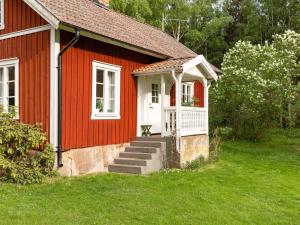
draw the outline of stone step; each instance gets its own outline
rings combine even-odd
[[[133,141],[129,144],[132,146],[145,147],[151,147],[160,148],[161,146],[161,142],[153,141]]]
[[[115,160],[114,158],[114,163],[117,164],[128,165],[143,166],[147,166],[147,160],[136,159],[128,158],[116,158]]]
[[[149,137],[136,137],[136,141],[149,141],[162,142],[166,142],[166,139],[162,137],[151,136]]]
[[[143,168],[140,166],[128,165],[112,164],[108,166],[108,170],[109,172],[122,173],[141,174],[143,173]]]
[[[155,153],[157,152],[157,148],[153,147],[135,147],[131,146],[133,147],[127,147],[125,148],[125,152],[129,152],[144,153]]]
[[[152,159],[152,155],[148,153],[143,153],[127,152],[122,152],[119,154],[119,158],[125,158],[140,159],[150,159],[148,160]]]

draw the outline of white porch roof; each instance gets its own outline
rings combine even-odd
[[[174,58],[154,63],[148,65],[140,68],[133,71],[134,76],[155,75],[167,73],[172,73],[170,72],[175,71],[177,73],[189,74],[193,75],[198,73],[202,74],[209,80],[218,80],[218,76],[217,73],[221,73],[221,70],[212,65],[207,61],[203,55],[199,55],[196,57],[178,58]],[[197,71],[194,70],[196,69]]]

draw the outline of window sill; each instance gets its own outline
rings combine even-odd
[[[93,114],[92,116],[91,114],[91,119],[94,120],[119,120],[121,118],[120,115],[112,114]]]

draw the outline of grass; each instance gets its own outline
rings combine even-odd
[[[287,132],[277,130],[271,132],[265,141],[258,143],[252,143],[241,141],[224,143],[221,159],[217,164],[206,166],[197,171],[184,171],[160,172],[147,177],[110,174],[104,174],[73,178],[56,178],[39,185],[19,186],[4,184],[0,185],[0,224],[40,224],[71,225],[82,224],[130,224],[168,224],[172,225],[181,224],[231,224],[286,224],[293,225],[300,224],[300,130],[294,130]]]

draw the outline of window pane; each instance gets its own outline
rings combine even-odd
[[[11,99],[10,97],[8,101],[9,105],[10,106],[15,106],[15,98],[13,97]]]
[[[104,71],[103,70],[99,70],[98,68],[97,72],[96,81],[98,83],[104,83]]]
[[[15,79],[15,67],[8,67],[9,80],[8,78],[9,81],[14,81]]]
[[[9,92],[9,96],[15,96],[15,83],[13,82],[9,82],[11,83],[8,83]]]
[[[115,112],[115,100],[110,100],[109,103],[108,112],[110,113]]]
[[[104,108],[103,110],[104,106],[104,100],[102,99],[96,99],[96,108],[99,112],[103,112]]]
[[[184,85],[182,85],[182,93],[185,94],[186,94],[186,86]]]
[[[96,97],[99,98],[103,98],[104,96],[104,91],[103,84],[96,84]]]
[[[187,87],[187,94],[190,95],[191,93],[191,86],[189,84]]]
[[[115,72],[108,71],[108,76],[109,84],[113,84],[114,86],[115,82]]]
[[[115,97],[115,87],[114,86],[110,86],[109,89],[110,89],[109,92],[109,97],[110,99],[114,99]]]
[[[3,68],[0,68],[0,82],[3,82]]]
[[[0,83],[0,98],[4,97],[3,88],[3,83]]]

